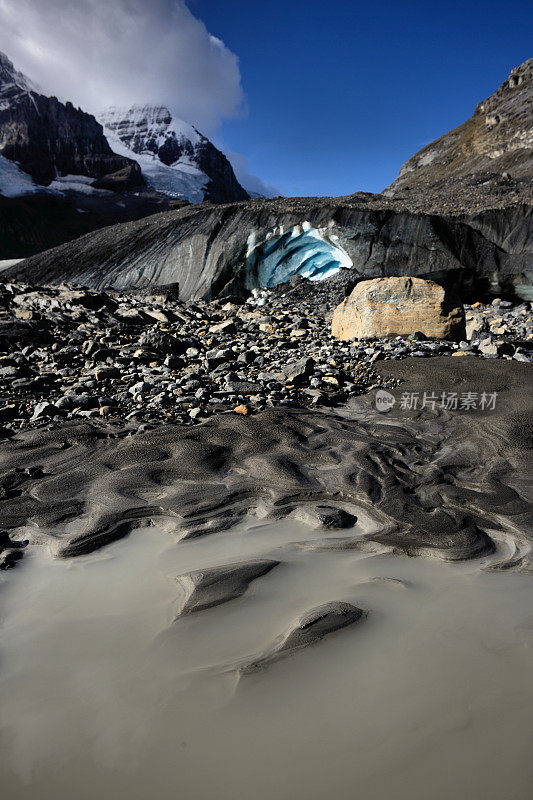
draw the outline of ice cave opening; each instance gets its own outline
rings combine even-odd
[[[288,280],[290,276],[297,274],[314,281],[323,280],[342,268],[352,267],[352,261],[345,251],[326,239],[323,232],[304,223],[293,227],[286,231],[272,232],[264,242],[253,247],[249,253],[250,267],[249,274],[254,277],[260,287],[271,287]]]

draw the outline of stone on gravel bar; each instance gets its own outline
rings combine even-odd
[[[349,296],[335,310],[332,322],[332,332],[334,337],[341,340],[363,339],[371,337],[391,337],[399,335],[404,337],[419,332],[427,339],[445,339],[460,340],[466,337],[464,311],[462,305],[441,286],[432,281],[411,277],[391,277],[360,281]]]
[[[59,409],[54,405],[45,401],[36,404],[33,414],[30,421],[34,421],[45,417],[49,417],[54,416],[59,413]]]

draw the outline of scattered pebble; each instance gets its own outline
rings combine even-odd
[[[299,279],[268,290],[254,290],[246,302],[230,298],[186,303],[160,294],[100,292],[65,286],[36,287],[14,282],[0,282],[0,426],[3,437],[28,427],[56,426],[65,419],[104,418],[132,430],[166,421],[196,424],[216,413],[250,414],[268,407],[336,407],[374,387],[395,385],[375,372],[374,365],[384,360],[449,355],[512,359],[523,362],[533,361],[533,324],[530,303],[513,304],[499,298],[488,305],[477,303],[465,307],[468,339],[459,343],[426,340],[421,333],[402,338],[341,342],[330,336],[332,310],[354,286],[349,269],[320,284]]]

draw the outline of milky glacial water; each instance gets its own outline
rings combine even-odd
[[[54,560],[44,547],[31,547],[20,566],[0,579],[0,789],[4,800],[140,799],[221,800],[321,800],[386,799],[523,800],[530,795],[532,776],[533,577],[524,575],[480,570],[491,561],[456,564],[346,551],[315,552],[298,546],[299,541],[332,537],[299,524],[283,522],[238,529],[180,543],[162,531],[147,528],[93,555],[69,560]],[[326,637],[322,642],[241,679],[232,666],[261,651],[301,613],[328,601],[343,599],[368,611],[365,621]],[[194,569],[258,557],[278,558],[282,564],[252,584],[244,597],[173,622],[182,591],[175,576]]]

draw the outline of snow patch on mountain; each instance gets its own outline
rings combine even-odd
[[[32,194],[42,190],[42,187],[36,185],[30,176],[26,173],[14,162],[0,155],[0,195],[11,198]]]
[[[0,155],[0,196],[11,198],[19,197],[37,193],[62,196],[69,192],[75,192],[87,195],[112,195],[110,191],[95,188],[91,185],[95,178],[81,175],[73,175],[59,176],[46,187],[36,184],[29,174],[25,172],[14,162]]]
[[[94,178],[88,176],[78,175],[66,175],[57,177],[51,182],[47,188],[55,194],[64,194],[65,192],[74,191],[78,193],[89,195],[112,195],[111,191],[103,189],[98,189],[92,186]]]

